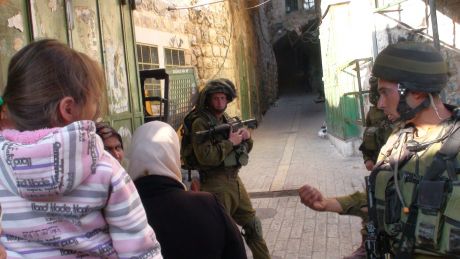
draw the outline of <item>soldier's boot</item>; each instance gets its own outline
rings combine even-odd
[[[252,221],[248,223],[243,226],[243,235],[247,244],[251,251],[254,259],[271,259],[268,248],[262,234],[262,228],[260,220],[256,216]]]
[[[367,257],[367,253],[365,247],[365,236],[361,237],[363,238],[361,244],[351,255],[343,257],[343,259],[366,259]]]

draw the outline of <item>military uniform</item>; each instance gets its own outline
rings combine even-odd
[[[373,104],[366,115],[365,125],[366,127],[363,134],[363,141],[359,148],[362,153],[364,162],[371,160],[375,165],[381,149],[385,144],[393,129],[391,124],[382,110],[381,110],[376,107],[378,101],[377,80],[374,76],[369,79],[370,89],[369,101]],[[336,198],[343,210],[342,215],[349,215],[361,217],[363,220],[363,226],[367,221],[367,212],[363,212],[362,208],[367,206],[367,201],[366,194],[362,192],[356,192],[352,194]],[[361,232],[366,235],[365,227]]]
[[[366,127],[363,134],[363,141],[359,148],[362,153],[364,162],[370,160],[376,163],[381,147],[385,144],[392,131],[391,125],[383,111],[379,109],[375,106],[371,106],[366,116]]]
[[[242,166],[247,164],[248,154],[252,148],[253,143],[252,139],[245,140],[240,145],[235,146],[222,134],[214,134],[203,140],[192,137],[193,151],[199,165],[198,167],[200,175],[201,190],[215,194],[228,212],[238,225],[242,226],[244,238],[252,252],[255,259],[261,259],[270,258],[269,252],[262,234],[262,230],[260,221],[255,215],[255,211],[252,206],[249,196],[238,174],[239,170]],[[224,123],[228,123],[231,118],[226,113],[219,119],[212,114],[206,107],[206,97],[212,93],[223,91],[212,88],[215,84],[220,85],[224,83],[215,80],[208,83],[201,93],[198,102],[198,115],[192,124],[192,132],[204,131]]]
[[[388,144],[383,147],[378,168],[372,175],[373,182],[377,185],[375,190],[378,227],[392,238],[388,238],[392,253],[396,254],[399,249],[405,225],[410,217],[410,213],[404,212],[404,208],[411,210],[418,210],[419,214],[415,218],[415,230],[414,237],[416,258],[431,256],[460,255],[460,186],[457,179],[451,179],[446,169],[436,180],[420,185],[424,175],[428,173],[431,163],[435,155],[440,149],[443,144],[441,140],[450,135],[456,119],[452,117],[437,127],[433,132],[429,132],[424,138],[417,138],[413,127],[407,126],[390,137]],[[430,141],[435,141],[425,148],[421,147],[416,150],[410,151],[408,145],[415,143],[426,143]],[[459,165],[460,157],[457,153],[454,162]],[[394,175],[394,167],[398,167],[396,179]],[[398,195],[395,184],[399,186],[400,198]],[[430,196],[428,201],[423,200],[425,195]],[[441,207],[438,212],[435,208],[438,204]],[[453,188],[450,194],[446,188]],[[419,197],[414,196],[416,189]],[[419,207],[412,209],[411,204]]]
[[[376,58],[372,72],[376,76],[383,80],[381,90],[386,96],[382,102],[389,113],[396,107],[401,127],[392,134],[383,148],[375,168],[368,179],[369,238],[366,243],[370,255],[382,258],[383,254],[390,254],[396,258],[459,258],[460,252],[460,185],[458,180],[460,157],[458,153],[460,148],[460,113],[447,105],[441,105],[439,99],[435,102],[433,96],[438,96],[448,79],[447,65],[440,53],[429,44],[413,42],[400,42],[384,49]],[[393,102],[394,96],[399,96],[398,104]],[[453,114],[450,118],[446,118],[446,114]],[[407,103],[411,99],[411,106]]]

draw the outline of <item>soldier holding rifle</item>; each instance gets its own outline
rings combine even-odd
[[[230,118],[225,111],[228,105],[236,96],[235,86],[229,79],[216,79],[208,82],[200,93],[196,107],[185,119],[181,154],[183,162],[190,168],[199,170],[200,176],[201,190],[214,193],[238,225],[242,226],[245,240],[252,252],[255,259],[270,258],[269,252],[262,235],[261,222],[256,216],[247,192],[238,174],[240,168],[248,163],[248,156],[253,144],[249,130],[243,127],[243,122],[236,118]],[[190,138],[190,146],[185,144]],[[190,165],[190,161],[194,161],[194,165]]]

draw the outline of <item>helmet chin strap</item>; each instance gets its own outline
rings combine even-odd
[[[407,103],[406,99],[408,92],[401,84],[398,84],[398,90],[400,98],[398,105],[397,110],[400,115],[399,119],[396,121],[407,121],[415,117],[416,114],[421,111],[429,107],[430,105],[430,99],[426,98],[423,102],[416,107],[415,108],[411,108]]]

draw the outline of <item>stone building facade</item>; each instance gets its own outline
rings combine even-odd
[[[178,51],[183,58],[178,66],[190,66],[195,68],[198,88],[202,88],[207,80],[224,77],[234,81],[238,91],[238,99],[229,106],[229,114],[260,118],[277,96],[277,67],[269,40],[262,39],[270,37],[265,30],[267,21],[265,13],[256,8],[249,9],[252,5],[251,1],[239,0],[230,1],[178,0],[173,2],[162,0],[144,0],[134,13],[135,32],[137,44],[149,46],[153,46],[158,52],[158,67],[169,67],[168,60],[166,56],[170,50]]]

